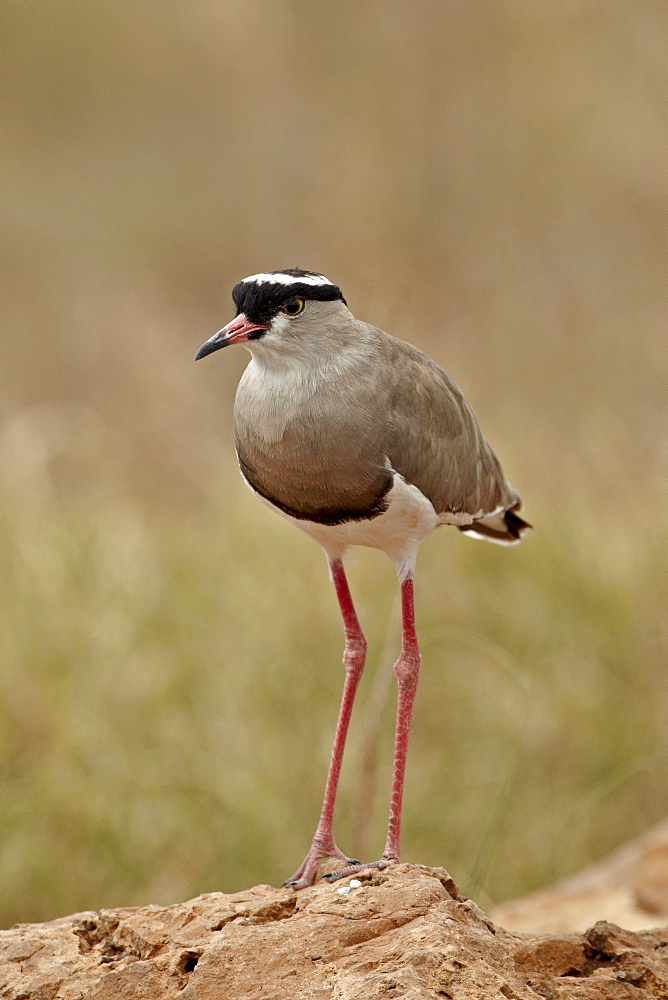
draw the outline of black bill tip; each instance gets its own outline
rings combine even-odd
[[[226,345],[225,339],[221,338],[217,340],[213,338],[204,343],[200,348],[196,354],[194,360],[197,361],[222,348]]]

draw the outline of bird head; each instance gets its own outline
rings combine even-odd
[[[268,346],[271,342],[284,345],[312,327],[314,319],[322,321],[321,311],[324,303],[335,303],[345,308],[346,304],[339,287],[320,274],[299,269],[290,269],[252,275],[237,283],[231,295],[237,308],[236,317],[202,345],[196,355],[195,361],[215,351],[232,344],[264,340]]]

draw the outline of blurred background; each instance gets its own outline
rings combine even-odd
[[[323,555],[313,542],[256,502],[237,475],[232,436],[232,396],[248,356],[241,348],[193,365],[196,348],[233,316],[230,287],[249,272],[299,266],[323,272],[341,285],[354,314],[428,350],[464,388],[537,530],[516,550],[470,543],[454,530],[439,531],[423,547],[418,565],[417,611],[424,656],[409,761],[404,812],[404,859],[443,866],[484,907],[564,876],[668,813],[668,595],[665,64],[668,9],[662,0],[613,5],[603,0],[371,0],[325,4],[310,0],[100,0],[6,0],[1,4],[3,341],[0,379],[0,926],[104,906],[173,902],[207,891],[280,883],[302,861],[317,821],[343,676],[341,624]],[[351,585],[371,648],[344,766],[335,826],[340,846],[355,856],[377,858],[385,841],[395,697],[391,666],[398,649],[397,585],[383,554],[357,549],[349,560]]]

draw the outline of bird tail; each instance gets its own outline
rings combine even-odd
[[[520,509],[521,504],[517,503],[511,507],[496,514],[476,519],[471,525],[460,525],[458,529],[473,538],[481,538],[502,545],[510,545],[517,544],[528,529],[533,527],[515,512]]]

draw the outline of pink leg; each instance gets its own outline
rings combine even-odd
[[[284,885],[301,888],[314,883],[320,859],[334,857],[350,865],[350,860],[337,848],[332,829],[334,807],[346,738],[355,696],[366,658],[367,644],[358,621],[341,559],[330,563],[330,570],[342,614],[345,637],[345,649],[343,659],[346,675],[319,823],[309,852],[297,871]]]
[[[408,576],[401,584],[402,611],[402,647],[400,657],[393,667],[398,683],[398,698],[391,797],[388,830],[385,848],[380,861],[367,864],[351,864],[336,872],[323,876],[331,882],[364,869],[382,868],[399,861],[402,801],[408,741],[414,702],[418,682],[421,659],[415,627],[413,578]]]
[[[398,699],[390,811],[387,838],[382,860],[398,862],[400,855],[400,838],[403,789],[408,742],[416,690],[418,683],[421,660],[415,627],[413,578],[409,576],[402,584],[402,648],[400,657],[393,669],[398,681]]]

